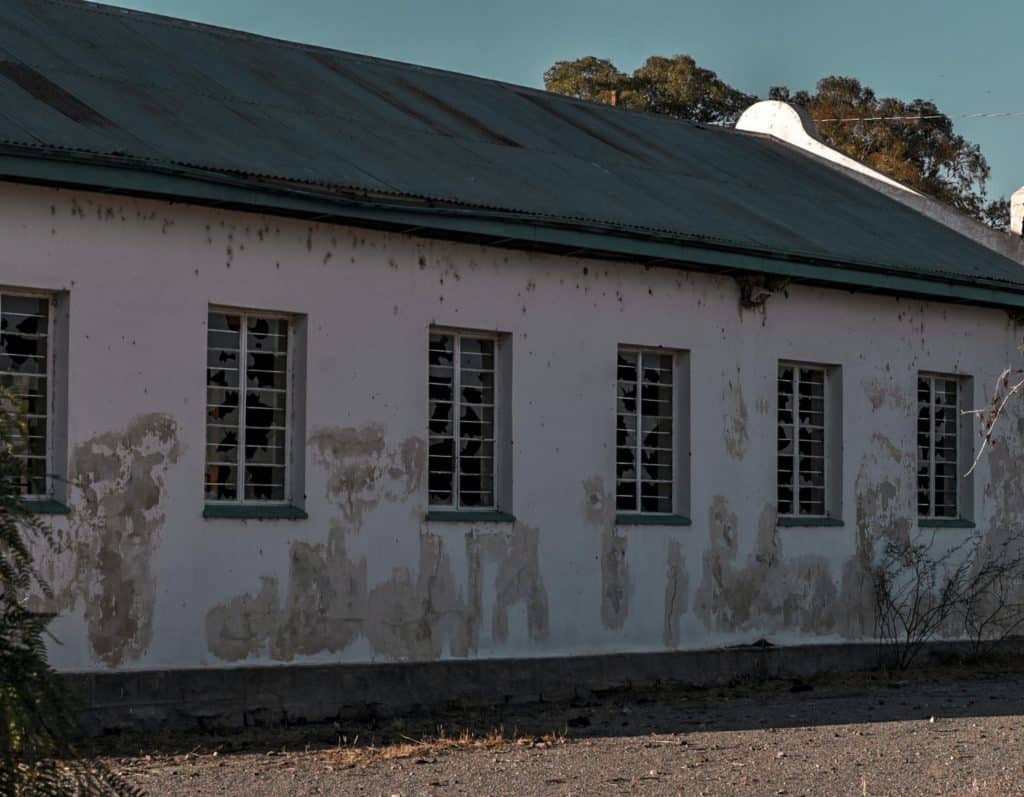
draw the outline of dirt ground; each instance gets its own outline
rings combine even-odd
[[[873,674],[803,683],[777,682],[717,690],[629,690],[566,703],[545,703],[391,719],[366,718],[343,723],[218,734],[104,738],[99,752],[111,767],[153,795],[403,795],[774,795],[1024,795],[1024,663],[1019,670],[939,670],[891,675]]]

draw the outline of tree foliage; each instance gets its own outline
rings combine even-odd
[[[871,88],[850,77],[834,76],[821,79],[812,93],[774,86],[769,96],[805,107],[815,120],[821,136],[829,146],[902,183],[997,228],[1008,229],[1009,205],[1005,198],[989,202],[986,189],[990,168],[979,147],[955,131],[953,123],[931,100],[879,98]],[[631,74],[619,70],[612,61],[591,56],[556,63],[543,74],[547,90],[595,102],[610,103],[613,90],[620,106],[711,124],[732,125],[757,98],[730,86],[712,71],[701,67],[688,55],[653,56]],[[882,121],[876,117],[915,117]],[[850,119],[873,121],[832,121]]]
[[[673,57],[652,56],[630,75],[618,70],[611,61],[590,56],[572,61],[559,61],[544,73],[545,86],[550,91],[592,101],[609,103],[613,89],[618,92],[618,105],[711,124],[732,124],[747,106],[757,99],[730,86],[719,78],[715,72],[701,67],[690,56],[678,55]]]
[[[956,132],[952,121],[932,101],[920,99],[905,101],[894,98],[879,98],[871,88],[850,77],[831,76],[818,81],[815,92],[799,91],[792,93],[787,87],[772,87],[770,97],[805,107],[815,121],[820,135],[829,146],[896,180],[993,226],[1005,228],[1008,224],[1008,204],[1005,200],[988,202],[986,188],[990,168],[979,146]]]
[[[48,597],[51,592],[34,565],[33,550],[36,545],[53,546],[50,530],[26,506],[22,498],[23,462],[17,455],[23,449],[28,429],[16,409],[18,397],[0,388],[0,795],[23,797],[38,795],[114,795],[138,793],[100,763],[80,759],[74,740],[78,734],[70,697],[48,662],[46,648],[46,628],[53,616],[30,608],[31,595]]]

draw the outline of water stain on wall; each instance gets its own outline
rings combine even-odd
[[[420,490],[425,466],[425,445],[420,438],[407,438],[396,446],[388,446],[383,426],[372,424],[359,428],[320,429],[311,436],[315,459],[326,471],[328,500],[342,513],[332,523],[325,543],[293,542],[290,547],[288,579],[282,591],[274,579],[264,578],[260,593],[241,595],[209,610],[206,620],[207,648],[224,661],[238,661],[265,651],[274,660],[289,661],[299,656],[339,652],[364,637],[375,654],[393,659],[432,660],[447,655],[462,657],[476,653],[481,633],[485,564],[495,563],[497,572],[492,627],[492,637],[500,643],[508,637],[508,611],[513,604],[525,603],[530,639],[542,639],[548,632],[548,603],[540,572],[537,529],[518,523],[503,533],[472,531],[465,536],[467,571],[461,587],[443,536],[417,528],[418,561],[415,568],[395,567],[390,577],[370,586],[367,557],[350,554],[351,543],[362,529],[366,515],[384,503],[404,503]]]
[[[88,637],[94,657],[112,667],[141,657],[151,642],[157,588],[151,565],[165,519],[161,504],[165,491],[164,479],[169,468],[177,462],[181,452],[176,421],[166,414],[148,414],[134,418],[126,427],[94,437],[74,447],[69,474],[74,498],[67,534],[62,536],[60,557],[68,569],[64,578],[54,585],[54,605],[58,610],[70,610],[80,598],[84,606]]]

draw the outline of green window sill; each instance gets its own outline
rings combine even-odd
[[[279,519],[292,520],[308,519],[308,514],[298,507],[287,505],[231,504],[205,504],[202,517],[206,518],[275,520]]]
[[[637,513],[617,513],[615,519],[616,525],[623,526],[689,526],[693,523],[690,518],[682,515],[649,514]]]
[[[470,522],[515,523],[515,517],[509,513],[498,511],[443,510],[431,510],[426,513],[426,521],[449,522]]]
[[[70,513],[70,507],[54,499],[28,499],[24,502],[27,509],[30,513],[39,514],[66,515]]]
[[[840,527],[844,526],[843,520],[838,518],[824,517],[784,516],[779,516],[776,523],[780,527]]]
[[[958,528],[973,529],[977,527],[974,522],[961,518],[918,518],[918,524],[920,528]]]

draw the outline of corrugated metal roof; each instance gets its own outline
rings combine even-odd
[[[785,145],[767,138],[589,103],[490,80],[371,58],[72,0],[19,0],[0,4],[0,142],[47,156],[61,150],[163,166],[179,166],[371,194],[377,197],[414,198],[533,217],[563,224],[640,231],[836,263],[871,264],[908,275],[999,283],[1012,290],[1024,286],[1022,267]]]

